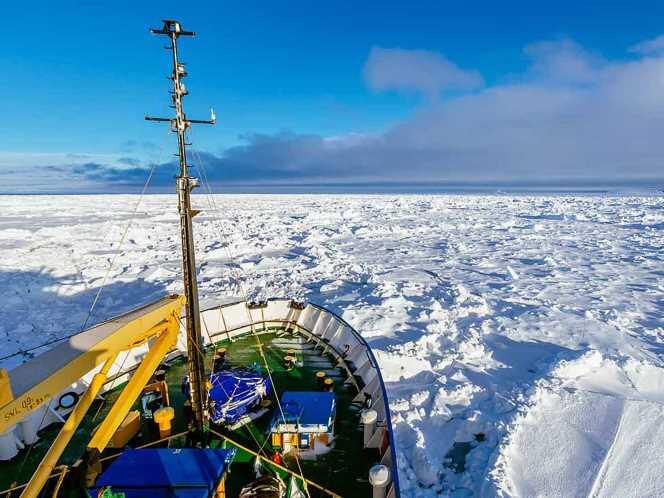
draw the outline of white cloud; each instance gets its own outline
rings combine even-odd
[[[30,152],[0,151],[0,193],[45,192],[74,191],[99,187],[99,182],[94,179],[77,173],[93,165],[106,169],[112,169],[117,172],[130,171],[140,166],[142,162],[138,159],[117,154],[103,154],[79,152],[68,153],[62,152],[46,152],[40,153]]]
[[[390,48],[372,47],[364,68],[364,78],[369,87],[376,91],[396,90],[401,91],[413,91],[420,92],[434,99],[443,92],[449,90],[466,90],[480,87],[483,83],[483,79],[479,72],[463,70],[440,53],[423,50],[409,50],[397,48]]]
[[[554,40],[530,45],[525,49],[532,58],[532,65],[508,83],[490,86],[476,91],[426,103],[409,118],[379,134],[338,137],[332,142],[294,134],[257,137],[241,147],[228,149],[223,157],[217,158],[221,169],[253,172],[270,163],[271,178],[278,178],[282,169],[291,179],[296,171],[302,179],[319,178],[371,181],[517,181],[576,180],[615,181],[664,177],[664,141],[660,138],[664,125],[664,57],[649,57],[626,61],[611,61],[590,53],[571,40]],[[385,88],[415,88],[415,81],[420,82],[420,89],[443,87],[425,83],[426,78],[396,79],[389,84],[387,77],[382,83]],[[427,74],[430,57],[424,57],[421,70],[415,70],[417,58],[408,58],[413,74]]]
[[[635,45],[630,48],[631,52],[644,55],[660,54],[664,53],[664,35],[661,35],[653,39],[646,40]]]
[[[343,149],[337,139],[337,150],[324,149],[305,169],[315,169],[316,163],[325,164],[326,171],[334,171],[335,165],[339,174],[382,180],[436,180],[507,181],[559,179],[617,180],[664,177],[664,141],[660,138],[664,125],[664,57],[650,57],[627,61],[610,61],[589,52],[571,40],[554,40],[531,44],[525,49],[533,63],[519,78],[470,93],[427,104],[412,116],[376,137],[368,137],[360,143],[349,141]]]
[[[0,150],[0,168],[17,167],[65,166],[78,165],[93,162],[117,165],[121,162],[122,156],[117,154],[101,154],[81,152],[68,153],[64,152],[27,152],[5,151]]]
[[[561,39],[550,41],[542,41],[530,44],[525,47],[524,52],[532,58],[533,62],[531,70],[540,78],[549,79],[560,82],[577,83],[590,83],[595,81],[606,62],[600,57],[587,51],[577,43],[569,39]]]
[[[554,40],[531,44],[525,49],[533,63],[519,75],[513,75],[509,82],[478,88],[481,79],[477,73],[462,70],[438,53],[389,49],[373,49],[365,67],[368,85],[377,90],[415,90],[435,96],[452,88],[463,91],[428,100],[408,118],[382,132],[325,137],[288,132],[246,135],[242,144],[226,149],[222,156],[201,152],[211,181],[235,182],[393,181],[400,182],[463,181],[486,182],[494,181],[517,182],[560,180],[618,181],[654,178],[664,181],[664,54],[641,56],[627,60],[608,60],[589,52],[571,40]],[[129,178],[144,181],[145,171],[140,166],[127,170],[115,159],[107,161],[89,161],[71,170],[83,180],[116,184]],[[174,165],[164,163],[155,174],[155,181],[172,182]]]

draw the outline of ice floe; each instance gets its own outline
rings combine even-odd
[[[664,460],[664,203],[663,197],[553,196],[461,196],[225,195],[214,198],[219,212],[211,212],[201,195],[195,201],[205,211],[195,220],[201,298],[206,305],[235,299],[247,292],[253,297],[287,296],[311,300],[338,312],[368,339],[382,367],[392,408],[403,497],[474,496],[663,496],[664,487],[659,476]],[[123,244],[119,242],[135,207],[136,195],[106,196],[0,196],[0,288],[4,300],[0,320],[0,354],[7,369],[43,349],[28,350],[79,329],[86,320],[93,323],[169,292],[181,291],[177,215],[173,196],[146,196]],[[108,278],[91,318],[87,313],[108,272]]]

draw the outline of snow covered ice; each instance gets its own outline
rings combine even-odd
[[[195,221],[201,299],[204,306],[241,298],[244,288],[253,298],[286,296],[310,300],[338,312],[368,340],[379,360],[390,397],[403,496],[543,496],[664,496],[664,288],[664,197],[551,196],[339,196],[222,195],[209,205],[204,196],[195,197],[196,206],[205,210]],[[0,196],[0,290],[3,300],[0,328],[1,357],[29,349],[168,293],[181,291],[178,221],[174,196],[145,196],[121,244],[138,196]],[[3,359],[0,365],[9,369],[37,350]],[[88,318],[88,309],[105,281],[93,314]]]

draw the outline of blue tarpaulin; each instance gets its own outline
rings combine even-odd
[[[259,405],[261,400],[271,393],[271,385],[269,379],[255,370],[233,369],[220,371],[210,375],[211,388],[209,392],[210,408],[210,418],[215,423],[233,423]]]
[[[146,449],[126,449],[98,479],[94,487],[88,489],[90,497],[96,498],[99,492],[109,486],[115,493],[124,493],[126,498],[206,498],[212,495],[222,477],[230,465],[235,455],[235,449],[201,449],[187,448],[181,449],[150,448]]]
[[[329,426],[334,417],[336,405],[334,393],[330,392],[310,391],[285,391],[282,396],[280,403],[283,411],[286,423],[295,423],[301,426],[307,426],[320,425]],[[282,423],[282,418],[280,413],[276,413],[275,416],[274,424]]]

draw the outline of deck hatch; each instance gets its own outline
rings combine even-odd
[[[123,492],[126,498],[136,498],[148,496],[155,498],[205,498],[211,496],[224,476],[235,455],[235,449],[199,449],[187,448],[179,449],[127,449],[98,479],[95,486],[89,490],[91,496],[97,496],[100,491],[109,485],[114,492]]]
[[[285,422],[282,418],[280,413],[276,413],[273,427],[275,432],[299,432],[306,433],[331,432],[336,409],[336,401],[334,393],[330,392],[306,391],[285,391],[282,396],[280,403],[284,414]]]

